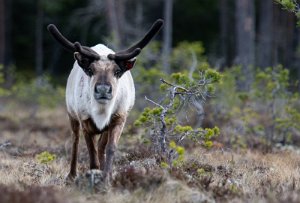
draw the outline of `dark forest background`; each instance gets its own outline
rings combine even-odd
[[[183,41],[202,41],[205,49],[205,54],[212,65],[221,70],[236,64],[242,64],[247,75],[247,67],[252,66],[264,68],[264,67],[282,64],[290,69],[295,80],[300,77],[300,72],[298,68],[300,60],[299,44],[300,40],[299,28],[296,27],[296,20],[295,15],[284,10],[272,0],[199,0],[178,1],[174,0],[155,0],[151,1],[141,0],[65,0],[55,1],[33,0],[0,0],[0,64],[4,64],[5,75],[7,83],[11,83],[14,79],[10,73],[15,72],[25,74],[32,77],[46,73],[53,76],[55,82],[64,83],[74,59],[54,41],[47,31],[46,26],[50,23],[56,24],[69,39],[90,46],[102,43],[116,50],[122,48],[140,38],[143,34],[158,17],[166,20],[163,32],[156,38],[162,42],[161,56],[165,61],[163,66],[165,72],[172,72],[166,59],[172,47]]]

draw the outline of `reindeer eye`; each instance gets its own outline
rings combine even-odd
[[[122,75],[122,71],[120,69],[116,69],[118,70],[115,70],[114,75],[118,78],[120,78]]]
[[[116,75],[116,76],[120,74],[122,72],[120,70],[116,70],[114,74]]]
[[[119,78],[123,75],[123,71],[122,70],[118,68],[117,70],[116,68],[114,75],[118,78]]]

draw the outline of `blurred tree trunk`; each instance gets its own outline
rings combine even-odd
[[[233,60],[235,56],[235,51],[234,53],[235,47],[235,33],[231,31],[235,29],[235,16],[234,12],[231,12],[234,10],[234,6],[235,0],[220,0],[219,9],[220,14],[219,18],[220,26],[220,51],[219,53],[221,57],[221,70],[225,67],[231,66]]]
[[[229,19],[229,0],[220,0],[219,8],[220,12],[220,26],[221,36],[220,40],[221,44],[221,52],[222,62],[221,67],[223,67],[227,65],[229,60],[228,53],[229,49],[228,51],[229,33],[228,34]]]
[[[136,4],[136,9],[135,20],[135,24],[137,29],[135,31],[135,36],[137,39],[143,35],[142,29],[143,15],[144,8],[143,3],[142,1],[137,1]]]
[[[165,0],[164,9],[164,18],[165,22],[163,36],[163,55],[162,53],[163,58],[163,62],[164,70],[166,73],[170,73],[170,62],[169,62],[172,45],[172,24],[173,6],[173,0]]]
[[[5,51],[6,47],[5,30],[5,0],[0,0],[0,64],[4,64],[5,60]]]
[[[253,78],[251,71],[252,66],[254,66],[255,58],[255,9],[254,5],[255,1],[253,0],[235,0],[236,12],[235,10],[236,16],[236,54],[235,63],[242,65],[242,75],[239,81],[238,85],[238,89],[245,91],[249,89],[252,82]]]
[[[259,1],[259,22],[258,39],[257,60],[257,65],[263,68],[274,65],[273,64],[273,56],[272,58],[273,43],[273,0],[262,0],[264,1]]]
[[[116,6],[116,10],[118,22],[119,36],[119,48],[122,49],[126,47],[124,47],[126,43],[125,44],[127,34],[125,32],[125,27],[129,26],[125,23],[128,23],[124,20],[126,19],[125,14],[125,1],[127,0],[118,0],[118,2]]]
[[[293,65],[295,46],[294,47],[295,40],[295,30],[296,20],[295,16],[291,13],[286,13],[286,17],[284,21],[286,35],[281,39],[285,39],[286,37],[285,46],[285,50],[284,52],[286,55],[283,63],[286,64],[286,67],[290,67]]]
[[[105,3],[106,11],[106,15],[109,28],[111,34],[114,42],[115,49],[119,49],[124,45],[123,38],[123,33],[122,33],[124,29],[122,29],[124,25],[125,17],[125,0],[106,0]]]
[[[3,71],[5,80],[5,84],[3,84],[7,87],[11,85],[13,78],[12,74],[11,73],[12,71],[10,70],[12,62],[11,51],[12,47],[11,40],[11,6],[12,0],[0,0],[0,64],[2,64],[4,69]]]
[[[295,46],[295,23],[296,25],[295,16],[291,13],[289,13],[284,10],[282,10],[280,6],[275,4],[273,10],[274,13],[273,18],[274,35],[273,48],[272,46],[273,52],[273,65],[282,64],[283,64],[287,67],[291,66],[293,61]]]
[[[290,69],[294,60],[294,55],[295,45],[294,47],[295,39],[294,35],[295,33],[295,27],[296,23],[294,14],[287,12],[285,12],[283,17],[282,18],[282,29],[283,29],[281,38],[282,50],[279,50],[279,54],[283,54],[283,58],[281,59],[280,64],[285,64],[285,66]]]
[[[280,17],[279,18],[281,10],[280,9],[278,6],[274,6],[273,11],[273,23],[272,25],[274,30],[276,30],[276,34],[274,34],[274,39],[273,60],[273,65],[277,65],[279,62],[278,51],[277,51],[279,46],[280,36],[281,38],[280,31],[280,27],[279,23]]]
[[[37,0],[37,9],[35,31],[36,38],[35,47],[35,66],[37,76],[41,76],[43,73],[43,23],[44,13],[42,4],[42,0]]]

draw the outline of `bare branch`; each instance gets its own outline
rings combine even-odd
[[[191,50],[192,60],[192,64],[190,68],[189,74],[189,78],[192,80],[193,79],[192,75],[194,72],[198,64],[198,61],[196,56],[195,51],[194,52],[191,48],[190,52]]]
[[[175,85],[170,83],[163,79],[160,79],[161,82],[173,87],[176,87],[177,89],[181,89],[187,92],[189,92],[189,90],[181,86]]]
[[[145,95],[145,100],[146,100],[154,104],[155,105],[161,107],[159,108],[165,109],[163,106],[157,103],[150,99],[146,96]]]

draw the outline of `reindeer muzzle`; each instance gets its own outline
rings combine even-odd
[[[106,103],[110,100],[112,99],[112,89],[111,85],[107,84],[97,84],[95,85],[94,96],[95,100],[99,102],[100,103]]]

